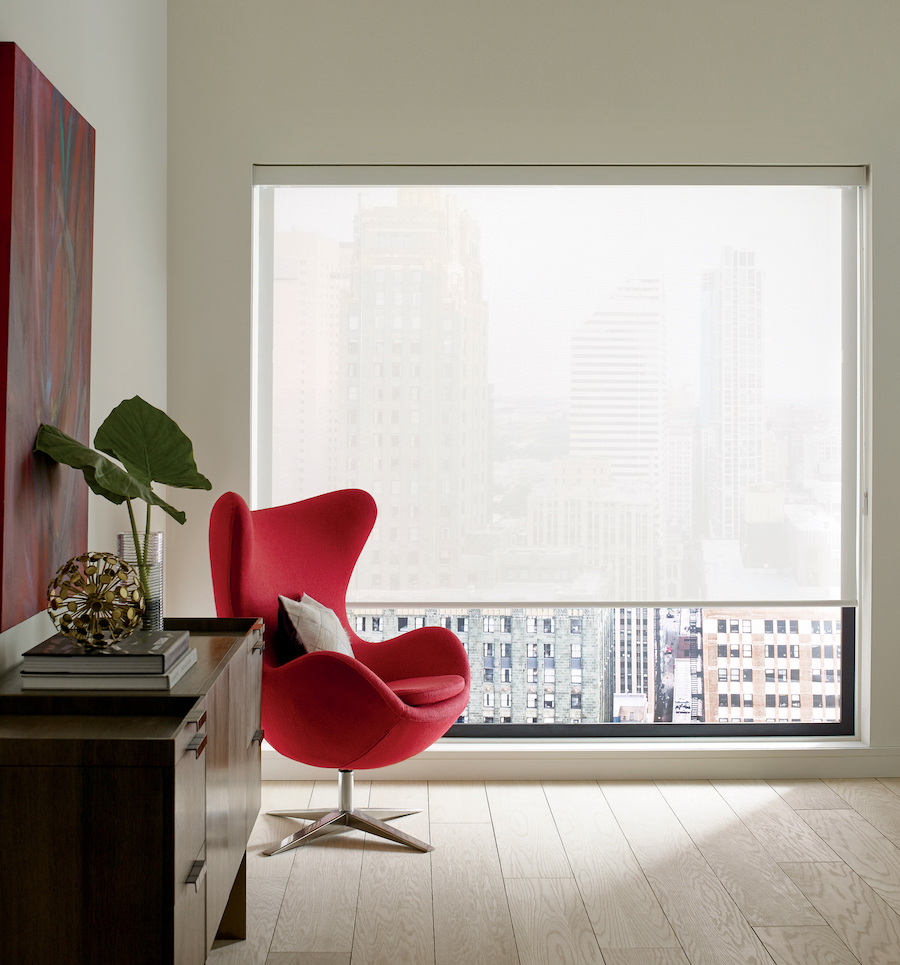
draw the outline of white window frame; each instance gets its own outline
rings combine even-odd
[[[867,648],[869,553],[865,530],[856,517],[867,512],[870,427],[868,421],[869,314],[864,285],[867,276],[866,223],[867,198],[861,195],[869,177],[865,166],[562,166],[458,166],[254,165],[253,185],[392,183],[404,184],[467,183],[500,184],[520,183],[689,184],[695,185],[740,184],[842,185],[858,190],[852,204],[845,205],[847,219],[853,218],[852,231],[844,231],[845,243],[853,246],[853,258],[845,256],[845,317],[850,313],[856,320],[855,326],[845,326],[844,357],[854,364],[845,364],[843,393],[858,404],[844,407],[842,476],[844,516],[854,515],[854,524],[842,526],[842,600],[828,601],[828,605],[856,607],[857,692],[860,685],[859,654]],[[270,298],[259,284],[260,266],[264,271],[266,255],[254,230],[253,361],[251,503],[255,508],[266,506],[265,452],[260,449],[266,415],[259,403],[259,385],[268,374],[260,369],[260,359],[265,358],[266,336],[259,323]],[[267,217],[266,200],[260,191],[254,195],[254,228]],[[818,605],[821,601],[759,601],[755,605]],[[579,604],[556,601],[529,601],[533,606],[562,606]],[[622,601],[591,601],[592,606],[622,607]],[[859,514],[847,512],[852,507],[859,507]],[[728,601],[715,601],[715,605],[728,605]],[[856,693],[857,716],[861,704]],[[640,606],[655,605],[641,600]],[[686,607],[693,601],[679,601]],[[672,601],[658,601],[663,607]]]

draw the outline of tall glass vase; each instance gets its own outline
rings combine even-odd
[[[142,625],[143,630],[163,629],[163,532],[150,532],[147,537],[146,553],[147,571],[145,608]],[[117,556],[132,564],[138,569],[138,558],[135,551],[133,535],[129,532],[117,534]],[[140,533],[139,538],[142,548],[145,540],[145,534]]]

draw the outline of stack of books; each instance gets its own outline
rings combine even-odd
[[[139,630],[103,649],[87,649],[62,634],[56,634],[25,653],[21,673],[23,689],[79,690],[167,690],[172,688],[197,661],[197,651],[189,646],[189,631]]]

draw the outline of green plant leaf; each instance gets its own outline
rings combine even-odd
[[[127,499],[139,498],[151,505],[157,505],[182,525],[187,516],[157,496],[149,487],[104,456],[85,446],[55,427],[44,424],[40,426],[34,448],[34,452],[42,452],[58,462],[82,471],[85,479],[92,491],[119,505]]]
[[[210,481],[197,470],[190,439],[168,415],[136,395],[120,403],[103,422],[95,436],[94,443],[99,450],[119,460],[125,467],[130,476],[149,487],[151,482],[176,487],[208,490],[212,488]]]

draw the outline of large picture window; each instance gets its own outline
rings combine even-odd
[[[352,618],[360,634],[374,641],[421,623],[442,623],[464,639],[473,665],[473,699],[462,727],[479,734],[486,724],[580,730],[629,725],[634,735],[665,722],[669,734],[704,723],[704,733],[852,732],[853,646],[857,597],[859,196],[866,172],[855,168],[290,168],[256,167],[255,505],[274,505],[352,485],[373,493],[380,515],[350,587]]]

